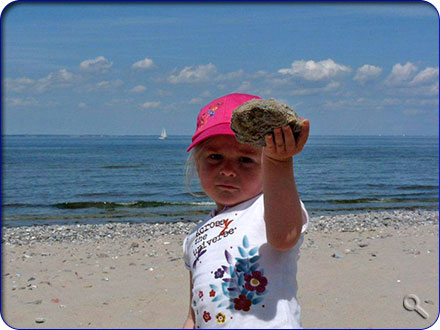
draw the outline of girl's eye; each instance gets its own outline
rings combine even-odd
[[[253,161],[251,158],[247,157],[241,157],[240,161],[243,163],[252,163]]]
[[[208,156],[209,159],[216,160],[221,160],[222,158],[223,157],[219,154],[212,154]]]

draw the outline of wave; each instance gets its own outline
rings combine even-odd
[[[106,166],[102,166],[101,168],[104,169],[127,169],[140,168],[143,166],[141,165],[110,165]]]
[[[119,197],[126,194],[120,193],[109,192],[105,193],[87,193],[77,194],[73,196],[75,197]]]
[[[170,202],[148,201],[125,202],[105,202],[85,201],[83,202],[70,202],[58,203],[49,205],[49,206],[60,209],[77,209],[98,208],[103,209],[126,208],[151,208],[169,206],[210,206],[216,204],[212,202]]]
[[[406,186],[402,186],[396,188],[399,190],[434,190],[438,191],[439,187],[438,185],[410,185]]]
[[[215,206],[215,202],[206,200],[196,201],[180,201],[176,202],[156,201],[140,201],[126,202],[102,201],[87,201],[65,202],[50,204],[38,204],[16,203],[2,204],[2,207],[9,208],[52,208],[68,210],[96,208],[101,209],[132,208],[146,208],[169,207],[177,207],[181,206],[194,207],[202,207],[202,208]],[[303,199],[304,204],[324,204],[326,208],[330,208],[333,203],[334,209],[338,209],[340,205],[348,205],[370,204],[376,206],[380,204],[406,204],[411,205],[428,204],[433,203],[438,204],[440,198],[436,197],[418,197],[411,195],[403,197],[376,197],[348,199]],[[91,193],[80,195],[83,197],[98,197],[102,196],[111,197],[110,193]],[[115,194],[114,196],[119,196]]]
[[[399,190],[413,190],[438,191],[439,187],[438,185],[396,185],[385,183],[368,183],[364,186],[371,188],[384,188],[389,189],[391,188]]]
[[[322,203],[345,204],[354,204],[377,203],[381,203],[385,204],[396,203],[409,203],[407,202],[415,203],[413,202],[420,203],[438,203],[439,199],[437,198],[413,198],[409,197],[405,198],[403,197],[401,198],[368,198],[346,199],[337,199],[315,200],[303,200],[304,203]]]
[[[7,204],[3,204],[0,206],[5,207],[23,208],[28,208],[43,207],[47,207],[47,205],[39,204],[35,204],[17,203],[11,203]]]
[[[332,208],[318,208],[311,206],[307,206],[307,211],[310,212],[349,212],[356,211],[365,212],[370,211],[403,210],[420,210],[418,209],[425,210],[438,210],[438,205],[418,205],[406,206],[400,205],[398,206],[380,206],[374,207],[370,206],[354,207]]]

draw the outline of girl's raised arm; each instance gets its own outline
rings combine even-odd
[[[293,156],[302,150],[308,138],[310,126],[308,120],[304,120],[302,124],[303,128],[296,142],[291,129],[289,125],[282,128],[275,129],[274,136],[270,135],[266,136],[266,146],[263,150],[263,184],[266,230],[267,241],[275,248],[282,251],[290,249],[295,245],[301,234],[302,224],[302,210],[295,182],[293,163]]]

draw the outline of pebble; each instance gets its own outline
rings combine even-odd
[[[51,244],[59,242],[71,242],[77,244],[100,241],[112,242],[118,239],[128,239],[132,241],[130,248],[134,249],[151,240],[156,240],[165,236],[174,236],[190,233],[199,222],[182,221],[173,223],[122,223],[100,224],[86,224],[64,225],[7,227],[3,228],[3,243],[11,246],[18,245],[29,245],[39,242]],[[317,216],[312,216],[307,231],[327,232],[362,232],[376,230],[380,228],[390,227],[395,228],[421,226],[429,224],[438,224],[439,211],[419,210],[414,211],[398,210],[385,211]],[[23,254],[25,259],[31,258],[30,254]],[[167,240],[163,245],[171,244],[172,240]],[[153,251],[149,251],[149,256],[154,256]]]

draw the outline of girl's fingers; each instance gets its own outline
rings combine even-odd
[[[284,136],[285,146],[287,152],[292,152],[295,150],[296,144],[295,140],[291,127],[288,125],[287,125],[282,128]]]
[[[278,152],[283,151],[285,148],[285,144],[281,128],[277,128],[275,129],[274,130],[274,138],[277,151]]]
[[[271,150],[271,151],[275,149],[275,147],[272,134],[268,134],[265,136],[266,148],[267,148]]]
[[[302,128],[300,135],[298,137],[298,144],[297,142],[298,151],[302,151],[303,148],[307,141],[309,135],[310,129],[310,124],[309,120],[306,119],[303,121]]]

